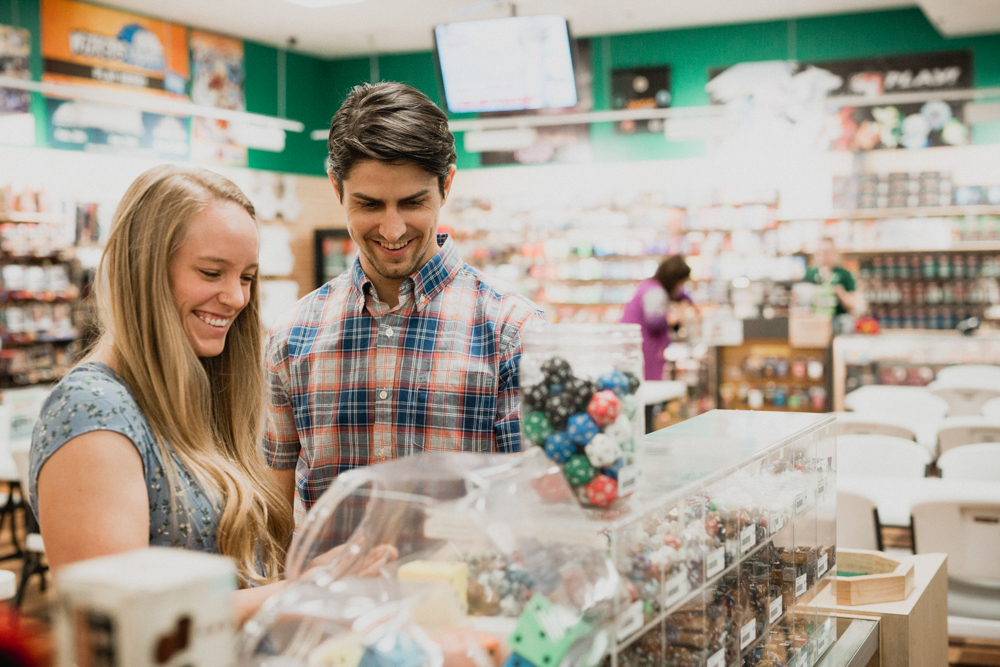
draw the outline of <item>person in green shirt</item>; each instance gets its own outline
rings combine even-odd
[[[834,314],[838,316],[853,313],[857,305],[855,278],[849,271],[839,264],[840,260],[839,254],[832,239],[824,237],[814,257],[815,265],[807,270],[802,281],[819,285],[828,285],[832,288],[837,299],[837,305]]]

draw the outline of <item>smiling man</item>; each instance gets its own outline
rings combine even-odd
[[[460,258],[452,238],[436,232],[439,212],[448,197],[456,171],[454,141],[445,114],[421,92],[396,82],[354,87],[332,121],[328,144],[328,171],[334,190],[345,209],[348,231],[360,250],[352,267],[298,302],[270,331],[266,353],[269,387],[265,457],[290,500],[296,497],[296,525],[340,472],[422,451],[514,452],[520,450],[518,369],[523,325],[544,319],[538,307],[510,288],[476,271]],[[342,540],[360,517],[341,516]]]

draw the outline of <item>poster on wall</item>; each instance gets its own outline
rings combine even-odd
[[[968,144],[970,131],[964,120],[964,101],[932,100],[925,102],[876,106],[860,105],[841,108],[833,125],[835,136],[832,140],[833,149],[849,151],[897,148],[920,148],[932,146]],[[943,91],[968,89],[972,87],[972,54],[968,50],[855,60],[820,62],[813,64],[841,78],[843,85],[830,93],[831,97],[850,95],[878,96],[886,94]]]
[[[70,0],[41,0],[41,19],[43,78],[45,82],[97,87],[147,95],[187,99],[186,91],[189,69],[185,27]],[[50,145],[57,148],[158,157],[166,159],[185,159],[188,155],[188,124],[186,118],[146,112],[132,107],[105,104],[83,100],[47,97],[45,102],[48,125],[47,134]]]
[[[536,127],[536,139],[532,145],[512,151],[485,151],[480,154],[481,165],[533,164],[586,162],[592,159],[589,124],[571,124]],[[573,107],[530,111],[481,113],[479,118],[489,118],[534,115],[559,115],[591,111],[594,105],[593,90],[593,77],[591,65],[591,41],[586,39],[573,40],[573,63],[577,89],[577,105]]]
[[[30,112],[31,96],[29,92],[20,89],[0,87],[0,143],[27,145],[34,144],[35,132],[34,116]],[[7,77],[30,80],[30,35],[27,30],[0,24],[0,75]]]
[[[244,49],[242,41],[193,30],[191,36],[191,50],[193,63],[192,84],[192,99],[194,103],[217,108],[240,111],[246,111]],[[210,163],[243,166],[247,165],[247,148],[238,142],[231,122],[194,116],[192,120],[192,160]]]
[[[965,50],[849,60],[792,63],[784,61],[740,64],[711,71],[707,88],[715,104],[728,104],[736,112],[732,120],[751,134],[761,136],[784,127],[822,148],[844,151],[862,151],[878,149],[916,149],[935,146],[961,145],[969,142],[970,130],[964,119],[965,101],[933,100],[933,92],[960,90],[972,88],[972,53]],[[927,93],[928,99],[920,102],[896,104],[866,104],[862,101],[830,110],[828,100],[846,96],[875,97],[898,93]],[[759,106],[753,103],[758,99],[767,101]]]
[[[612,91],[612,108],[616,110],[632,110],[668,108],[671,102],[671,68],[667,65],[646,67],[613,69],[611,73]],[[663,133],[664,125],[662,118],[647,120],[627,120],[615,123],[615,131],[620,134],[651,133]]]

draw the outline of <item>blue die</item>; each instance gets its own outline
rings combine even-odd
[[[613,479],[617,480],[619,471],[625,466],[624,458],[618,458],[611,466],[601,469],[601,473]]]
[[[545,445],[545,452],[548,457],[558,463],[565,463],[576,451],[576,446],[564,432],[556,432],[551,434],[546,438]]]
[[[578,445],[585,445],[599,432],[599,428],[589,414],[583,413],[579,413],[570,417],[567,424],[566,432],[570,440]]]
[[[599,390],[612,390],[620,399],[628,394],[629,386],[629,380],[622,372],[616,371],[611,371],[600,376],[598,380],[598,386]]]
[[[510,657],[503,663],[502,667],[534,667],[534,665],[521,656],[516,653],[511,653]]]
[[[374,644],[366,648],[358,667],[421,667],[428,662],[428,657],[421,647],[409,636],[402,634],[386,635]]]

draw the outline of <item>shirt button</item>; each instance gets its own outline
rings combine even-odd
[[[394,334],[394,332],[392,328],[391,327],[386,329],[386,336],[391,338]]]
[[[382,390],[381,392],[380,390],[379,397],[382,399],[386,399],[388,395],[388,393],[386,390]]]

